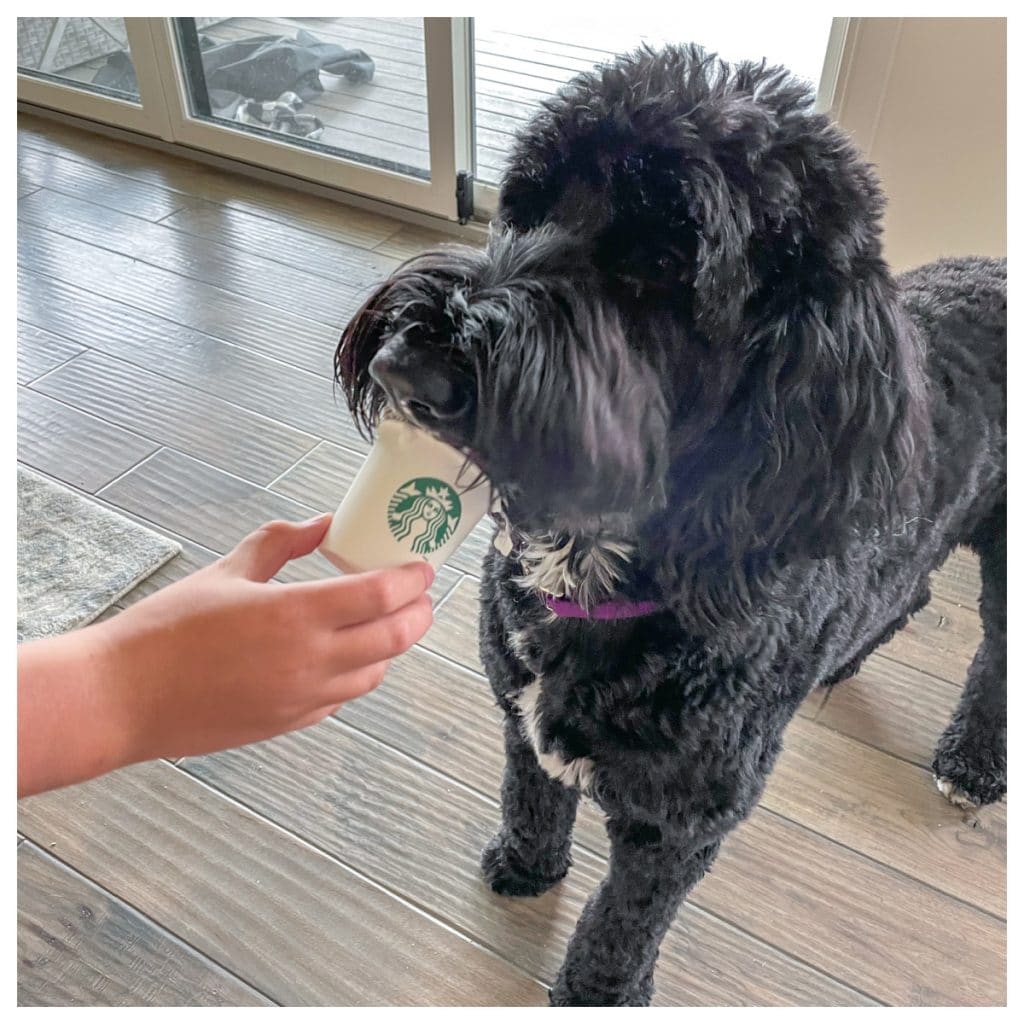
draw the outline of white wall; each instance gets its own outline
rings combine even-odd
[[[887,256],[895,269],[904,269],[944,255],[1006,255],[1006,20],[993,18],[852,18],[832,109],[878,169],[890,201],[885,231]]]

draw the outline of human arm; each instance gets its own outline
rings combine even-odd
[[[77,782],[141,760],[200,754],[253,742],[318,722],[347,700],[369,692],[380,682],[389,661],[424,635],[433,618],[427,591],[434,574],[426,564],[310,582],[277,585],[268,582],[288,561],[313,551],[327,530],[329,515],[302,524],[270,523],[253,533],[223,558],[139,602],[111,619],[62,636],[23,644],[19,649],[19,797]]]

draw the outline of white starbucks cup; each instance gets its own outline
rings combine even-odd
[[[376,443],[341,502],[319,550],[333,564],[346,573],[399,566],[422,559],[437,570],[453,554],[491,506],[489,483],[462,453],[421,430],[397,419],[385,419],[380,423]]]

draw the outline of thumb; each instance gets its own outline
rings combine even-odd
[[[303,522],[295,523],[276,521],[266,523],[243,539],[222,561],[236,574],[255,582],[266,582],[279,572],[288,561],[311,553],[324,537],[331,520],[331,514],[324,514]]]

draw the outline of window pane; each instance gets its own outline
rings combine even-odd
[[[577,74],[646,43],[659,47],[668,43],[696,42],[729,61],[767,58],[770,62],[782,64],[817,87],[825,56],[832,19],[823,16],[765,19],[741,18],[734,14],[689,14],[671,20],[615,16],[544,19],[543,23],[530,24],[528,18],[474,18],[477,176],[484,181],[498,183],[513,136],[537,110],[540,102]]]
[[[139,92],[123,18],[30,18],[18,18],[18,70],[38,77],[49,78],[86,90],[138,101]]]
[[[287,139],[295,145],[346,157],[367,164],[425,179],[430,174],[423,29],[422,18],[238,18],[204,20],[214,23],[201,26],[202,19],[178,19],[179,50],[186,69],[193,117],[231,126],[242,132]]]

